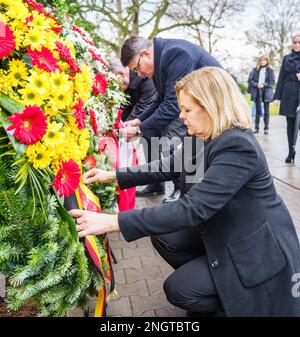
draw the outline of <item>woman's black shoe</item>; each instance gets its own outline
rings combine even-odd
[[[294,162],[295,158],[295,149],[293,149],[289,151],[289,155],[288,156],[285,160],[286,163],[289,163]]]

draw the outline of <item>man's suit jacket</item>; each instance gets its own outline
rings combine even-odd
[[[170,137],[175,136],[186,136],[186,129],[182,122],[178,118],[180,112],[175,91],[176,82],[193,71],[208,66],[212,66],[221,67],[218,61],[211,55],[202,48],[188,41],[177,39],[168,39],[154,38],[153,42],[154,46],[154,81],[158,94],[158,106],[154,113],[151,109],[138,116],[143,123],[140,125],[140,129],[147,138],[154,136],[158,136],[165,134]]]
[[[226,131],[214,140],[207,141],[204,146],[204,176],[201,182],[188,186],[181,178],[181,198],[174,202],[147,208],[119,213],[119,223],[121,231],[128,242],[147,236],[164,234],[189,229],[194,230],[206,248],[207,260],[221,301],[228,316],[300,316],[300,297],[293,296],[292,287],[296,285],[295,273],[300,273],[300,248],[292,219],[283,201],[277,193],[263,151],[251,131],[234,128]],[[122,189],[138,185],[170,180],[180,176],[179,172],[163,172],[167,158],[146,165],[155,167],[159,172],[146,172],[146,166],[139,167],[126,173],[117,171],[117,178]],[[178,153],[172,156],[171,164]]]

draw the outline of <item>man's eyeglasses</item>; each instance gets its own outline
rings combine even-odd
[[[140,65],[140,61],[142,56],[142,54],[140,54],[136,67],[135,67],[131,70],[134,71],[136,73],[138,73]]]

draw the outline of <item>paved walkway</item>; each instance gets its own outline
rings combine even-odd
[[[173,306],[167,302],[162,288],[165,278],[172,272],[172,268],[158,255],[152,246],[149,238],[144,238],[131,243],[127,243],[120,234],[116,234],[110,235],[110,240],[111,246],[119,262],[114,265],[116,284],[116,288],[119,295],[116,299],[111,301],[108,306],[108,316],[118,316],[131,317],[142,316],[155,317],[153,316],[164,317],[185,316],[185,312]],[[265,152],[278,192],[282,197],[291,213],[295,223],[299,239],[300,239],[300,141],[298,142],[295,164],[285,164],[284,160],[287,154],[287,145],[285,125],[285,119],[282,117],[272,117],[270,135],[259,134],[257,137]],[[158,197],[137,198],[137,208],[148,207],[160,203],[164,196],[156,196]],[[73,310],[69,316],[82,316],[81,310]],[[167,183],[167,194],[171,192],[171,184]],[[94,300],[92,300],[91,313],[93,310]],[[1,293],[1,278],[0,280],[0,295]]]

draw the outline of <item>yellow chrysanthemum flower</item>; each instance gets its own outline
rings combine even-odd
[[[23,28],[15,28],[15,30],[12,26],[12,28],[14,32],[15,39],[16,45],[16,50],[19,50],[23,45],[25,34],[26,31],[27,33],[27,29]],[[22,26],[21,24],[20,26]],[[25,28],[25,25],[24,26]]]
[[[52,104],[48,104],[50,105],[46,105],[44,109],[46,115],[50,117],[56,116],[59,112],[59,110],[56,106],[55,108]]]
[[[45,145],[44,145],[39,142],[35,143],[37,144],[29,145],[26,150],[26,154],[30,163],[33,163],[33,167],[36,169],[43,169],[49,166],[51,162],[51,156],[52,152],[47,149]]]
[[[67,72],[69,70],[69,66],[67,62],[63,61],[58,61],[57,63],[60,68],[63,72]]]
[[[45,41],[44,46],[52,52],[54,57],[58,58],[59,60],[59,53],[54,50],[57,48],[56,43],[57,39],[57,35],[54,31],[50,30],[50,31],[45,32]]]
[[[71,81],[69,80],[69,76],[63,72],[61,72],[58,70],[56,70],[55,73],[52,73],[50,78],[51,88],[52,93],[55,94],[62,91],[71,91],[73,85]]]
[[[55,148],[60,145],[64,142],[64,133],[60,131],[63,125],[64,124],[60,123],[52,122],[53,123],[48,123],[48,126],[47,131],[42,140],[45,145],[52,148]]]
[[[31,46],[29,47],[33,50],[36,50],[40,52],[42,50],[42,46],[45,44],[45,40],[46,41],[44,32],[41,29],[37,28],[31,28],[25,36],[23,43],[24,47]]]
[[[46,30],[52,27],[49,19],[42,13],[36,12],[38,11],[33,11],[32,14],[33,20],[30,22],[28,24],[29,27],[34,27],[41,30]]]
[[[41,94],[39,93],[29,85],[28,85],[23,89],[19,90],[19,92],[22,96],[23,101],[23,105],[35,105],[39,106],[42,105],[43,101],[43,98]]]
[[[25,22],[25,19],[30,15],[28,10],[24,3],[20,1],[14,1],[10,0],[5,3],[8,7],[8,9],[5,13],[7,16],[13,19],[17,19]]]
[[[26,63],[20,60],[11,60],[9,63],[9,69],[7,79],[11,86],[13,87],[17,87],[20,83],[22,81],[26,81],[28,76],[28,72],[27,70]]]
[[[28,78],[29,84],[32,88],[34,90],[40,94],[44,96],[44,100],[47,98],[50,93],[50,84],[49,79],[50,81],[50,76],[48,72],[43,72],[39,73],[33,70],[32,72],[31,70],[32,75]]]
[[[67,91],[60,91],[54,94],[53,93],[53,98],[51,99],[51,103],[54,108],[61,110],[65,109],[71,105],[72,103],[72,93]]]
[[[66,161],[70,160],[68,159],[72,159],[76,162],[80,162],[81,161],[81,157],[80,153],[79,148],[76,141],[74,141],[73,137],[69,136],[66,136],[65,139],[65,145],[63,150],[60,155],[61,155],[61,160]]]
[[[85,158],[90,145],[90,140],[89,131],[86,129],[82,130],[81,129],[81,133],[79,137],[79,149],[81,156],[82,161]]]

